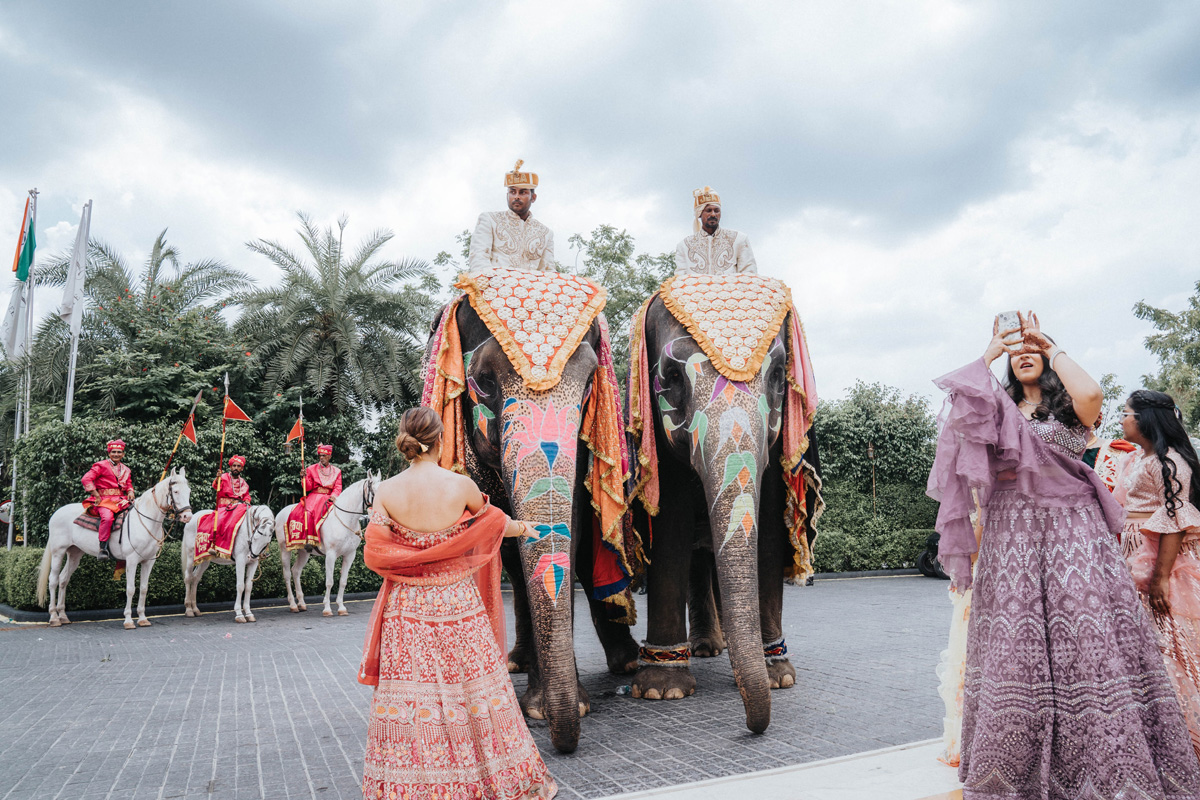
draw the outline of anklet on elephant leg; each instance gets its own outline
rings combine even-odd
[[[768,665],[777,662],[787,660],[788,648],[784,637],[780,636],[777,640],[768,643],[764,643],[763,649],[765,660]]]
[[[671,646],[661,646],[651,645],[643,640],[639,649],[638,663],[639,667],[650,666],[673,667],[687,667],[690,659],[690,645],[686,642]]]

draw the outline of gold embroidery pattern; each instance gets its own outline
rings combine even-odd
[[[734,249],[737,232],[721,228],[712,237],[701,231],[690,235],[686,241],[687,254],[692,264],[692,270],[698,273],[717,274],[733,269],[736,265],[736,257]]]
[[[494,236],[493,249],[509,257],[512,264],[526,265],[531,269],[536,269],[546,250],[550,232],[547,227],[532,217],[523,221],[511,212],[490,212],[494,223]]]

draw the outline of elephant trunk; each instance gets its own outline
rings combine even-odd
[[[758,572],[755,536],[745,542],[740,536],[726,541],[722,548],[722,534],[717,533],[714,541],[716,569],[721,593],[722,624],[735,680],[742,697],[746,713],[746,726],[754,733],[764,733],[770,722],[770,696],[769,679],[763,654],[758,589]],[[714,520],[713,532],[725,531],[727,527],[724,520]]]
[[[570,574],[566,575],[566,585],[555,601],[545,590],[545,573],[537,575],[538,565],[543,555],[536,546],[524,545],[521,549],[522,566],[526,575],[534,634],[533,638],[536,651],[536,667],[541,681],[543,704],[552,743],[559,752],[572,753],[577,749],[580,735],[579,697],[573,639],[573,595]]]

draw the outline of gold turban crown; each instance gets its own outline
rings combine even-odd
[[[697,189],[693,191],[694,201],[694,210],[698,212],[701,209],[706,205],[712,203],[720,205],[720,197],[711,187],[706,186],[701,189]]]
[[[515,165],[514,170],[505,175],[505,187],[511,187],[535,189],[538,184],[538,176],[536,173],[520,171],[523,164],[523,160],[518,160]]]

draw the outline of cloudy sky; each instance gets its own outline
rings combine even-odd
[[[349,214],[351,240],[379,227],[397,233],[386,254],[431,259],[483,210],[503,208],[502,176],[519,157],[542,177],[536,215],[556,231],[560,262],[573,264],[566,238],[606,223],[629,230],[642,251],[662,253],[691,231],[691,190],[708,183],[722,193],[725,225],[750,235],[761,271],[788,282],[805,322],[823,396],[837,397],[858,378],[932,396],[931,379],[982,353],[996,311],[1037,308],[1046,329],[1095,375],[1112,371],[1130,388],[1155,364],[1141,344],[1150,327],[1131,314],[1137,300],[1179,310],[1200,276],[1200,5],[1188,2],[880,2],[333,3],[235,2],[22,3],[0,5],[0,105],[5,111],[0,151],[0,242],[13,246],[26,189],[42,190],[37,233],[45,253],[70,247],[83,202],[95,200],[92,233],[138,263],[163,227],[187,260],[218,257],[269,284],[276,275],[243,244],[260,236],[294,243],[295,212],[302,209],[323,225]]]

